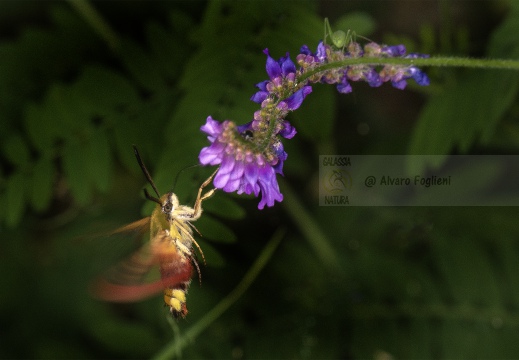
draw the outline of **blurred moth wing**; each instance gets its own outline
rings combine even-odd
[[[96,297],[104,301],[119,302],[130,302],[139,301],[149,297],[169,286],[173,286],[183,282],[190,281],[192,272],[192,268],[189,264],[182,266],[173,266],[168,273],[160,274],[161,278],[157,281],[147,282],[151,272],[162,264],[181,264],[182,259],[178,254],[176,250],[169,245],[171,238],[165,229],[153,239],[148,243],[144,244],[139,250],[107,271],[105,275],[97,280],[93,285],[93,292]]]

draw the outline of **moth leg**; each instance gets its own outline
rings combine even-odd
[[[198,219],[201,215],[202,211],[202,206],[201,208],[202,201],[212,196],[216,190],[216,188],[214,188],[210,190],[202,196],[203,189],[208,185],[209,185],[218,170],[218,169],[205,181],[204,182],[200,187],[198,193],[193,209],[193,213],[191,219],[194,220]]]

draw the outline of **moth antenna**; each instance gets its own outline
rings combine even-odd
[[[188,169],[200,166],[199,164],[195,164],[193,165],[187,166],[183,168],[179,171],[177,173],[174,180],[173,187],[171,191],[172,192],[174,192],[174,190],[178,181],[179,177],[181,174],[183,172]]]
[[[133,147],[136,158],[147,180],[150,184],[154,190],[157,196],[160,198],[160,195],[143,161],[136,146],[137,145],[132,145]],[[149,193],[146,197],[148,198]],[[151,199],[149,200],[156,201],[152,199]]]
[[[157,204],[162,205],[161,201],[158,198],[151,196],[147,190],[148,189],[144,189],[144,194],[146,198],[147,199],[154,202],[159,203]]]

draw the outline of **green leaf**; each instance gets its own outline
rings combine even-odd
[[[82,74],[73,87],[83,101],[89,105],[91,115],[104,115],[119,110],[122,105],[134,105],[139,99],[137,91],[129,81],[129,80],[120,74],[109,69],[98,66],[89,66],[84,69]]]
[[[489,142],[495,131],[496,125],[513,103],[516,97],[519,83],[519,75],[515,72],[500,70],[492,70],[479,69],[468,70],[465,76],[436,96],[432,97],[424,109],[413,134],[409,148],[409,154],[438,155],[449,154],[456,146],[462,152],[466,151],[477,141]],[[515,36],[519,31],[519,11],[513,11],[507,19],[494,33],[488,51],[490,57],[509,57],[516,58],[519,54],[519,39]]]
[[[212,241],[222,243],[232,243],[236,241],[236,236],[230,228],[206,214],[204,214],[196,223],[196,227],[201,234],[206,238]]]
[[[222,218],[236,220],[243,219],[246,214],[244,209],[235,201],[231,198],[225,194],[218,195],[217,193],[210,199],[204,202],[203,207],[206,212],[212,213]]]
[[[5,194],[5,205],[6,209],[5,218],[6,225],[12,227],[18,225],[23,215],[26,197],[27,183],[26,176],[20,172],[16,172],[7,179]]]
[[[54,175],[55,171],[53,161],[47,157],[41,157],[36,163],[33,169],[32,177],[31,198],[31,204],[35,210],[42,211],[47,208],[51,200],[53,192]]]
[[[146,29],[148,41],[152,52],[155,64],[159,67],[160,71],[171,80],[176,79],[180,74],[183,68],[185,57],[185,51],[183,50],[186,46],[185,39],[180,38],[177,33],[165,30],[162,26],[156,23],[150,23]]]
[[[150,55],[143,50],[136,42],[125,38],[121,43],[121,55],[124,65],[137,81],[147,90],[156,90],[163,87],[163,79],[159,70]]]
[[[515,304],[519,304],[519,253],[515,244],[515,238],[511,238],[509,239],[504,239],[498,249],[500,261],[502,267],[504,271],[504,276],[509,286],[508,286],[512,302]]]
[[[94,186],[102,192],[107,192],[111,184],[112,168],[112,156],[107,135],[103,129],[97,129],[93,134],[85,150],[86,161],[85,166],[89,170],[88,174]]]
[[[49,115],[54,116],[54,122],[57,126],[55,127],[58,132],[55,137],[62,137],[66,139],[70,138],[71,134],[78,136],[88,136],[91,132],[93,127],[91,121],[92,112],[90,104],[84,101],[84,98],[73,88],[67,87],[60,84],[54,84],[47,95],[46,102],[47,109],[50,113]]]
[[[35,103],[28,103],[24,113],[24,123],[27,134],[33,146],[40,151],[50,151],[59,131],[59,127],[54,115],[46,106],[34,104]]]
[[[515,73],[493,70],[479,70],[473,72],[459,81],[455,86],[451,86],[440,94],[430,99],[424,109],[412,136],[408,154],[427,155],[439,155],[448,154],[457,146],[461,152],[466,152],[479,138],[488,141],[493,134],[497,123],[512,103],[517,92],[519,76]]]
[[[27,101],[39,99],[48,87],[50,83],[58,81],[77,72],[86,55],[92,60],[100,53],[98,46],[100,42],[97,36],[92,36],[92,29],[85,23],[78,20],[77,16],[70,11],[66,4],[55,4],[50,11],[52,16],[47,18],[45,13],[39,14],[51,21],[43,29],[39,29],[32,25],[19,27],[20,33],[12,40],[4,39],[0,46],[0,111],[2,115],[1,130],[8,124],[17,122],[25,109]]]
[[[199,244],[203,252],[205,260],[207,264],[208,265],[214,267],[221,267],[225,266],[226,262],[224,258],[211,244],[206,241],[202,240],[197,241]]]
[[[488,46],[487,52],[489,56],[497,58],[517,58],[519,55],[519,40],[516,35],[519,30],[519,7],[515,4],[516,7],[510,12],[507,18],[493,33]]]
[[[491,265],[489,256],[481,245],[481,243],[466,237],[456,237],[453,242],[446,237],[442,237],[436,241],[435,251],[436,260],[440,270],[446,281],[447,287],[457,304],[473,304],[484,305],[492,307],[497,307],[503,304],[500,294],[499,283],[494,269]]]
[[[21,167],[25,166],[30,160],[30,156],[29,149],[24,139],[21,135],[17,133],[13,133],[3,142],[2,147],[3,155],[14,165]]]
[[[76,201],[81,205],[85,205],[90,200],[92,191],[89,180],[90,179],[89,172],[91,171],[95,171],[95,169],[90,169],[84,164],[88,164],[87,154],[82,144],[80,144],[74,141],[69,141],[65,146],[62,154],[63,168],[70,189]]]

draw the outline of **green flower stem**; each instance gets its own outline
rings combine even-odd
[[[519,70],[519,61],[515,60],[495,59],[477,59],[467,58],[445,57],[432,57],[428,58],[417,58],[413,59],[399,58],[350,58],[340,61],[328,63],[317,67],[313,70],[306,72],[297,79],[303,81],[315,74],[331,69],[340,68],[350,65],[411,65],[423,67],[429,66],[444,67],[455,67],[478,68],[513,70]]]
[[[263,140],[260,145],[260,151],[263,152],[268,148],[271,139],[275,130],[277,123],[277,121],[270,121],[265,135]],[[281,101],[281,99],[277,99],[274,103],[270,105],[269,110],[270,112],[274,112],[277,106]],[[273,116],[269,115],[269,118],[274,118]],[[291,95],[293,92],[292,90]]]
[[[120,42],[118,37],[114,30],[108,24],[91,4],[88,0],[67,0],[70,4],[90,25],[100,36],[108,45],[112,51],[117,52],[119,48]]]
[[[161,360],[170,359],[177,354],[184,348],[195,340],[197,336],[201,333],[239,299],[251,285],[269,260],[280,243],[285,234],[285,230],[282,229],[275,232],[254,263],[234,290],[230,293],[191,327],[181,337],[177,337],[160,352],[154,359]]]
[[[321,260],[323,264],[331,270],[336,270],[340,268],[340,263],[333,248],[330,241],[323,232],[312,216],[307,211],[295,193],[285,180],[279,178],[279,181],[282,186],[282,192],[284,196],[283,202],[281,204],[297,226],[310,245],[315,251],[317,255]]]

